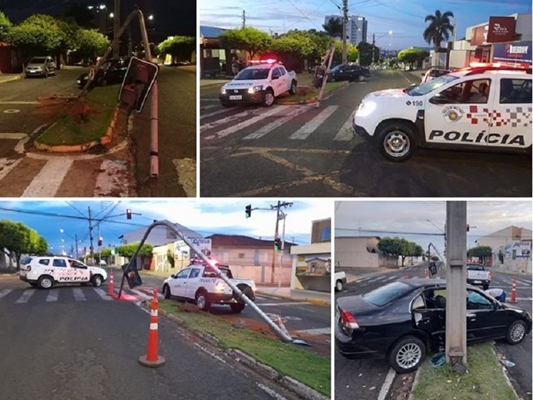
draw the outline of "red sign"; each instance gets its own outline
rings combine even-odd
[[[489,26],[487,38],[487,42],[492,43],[508,42],[513,40],[513,38],[515,31],[515,25],[516,21],[514,17],[489,17]]]
[[[485,24],[485,25],[473,28],[472,33],[471,41],[471,45],[475,45],[475,46],[487,44],[488,27],[489,26]]]

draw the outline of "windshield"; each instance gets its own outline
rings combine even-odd
[[[258,80],[267,79],[270,70],[269,66],[265,68],[248,68],[244,69],[238,73],[238,75],[233,79],[236,80]]]
[[[412,96],[420,96],[425,95],[437,89],[442,86],[447,84],[459,78],[459,77],[447,74],[434,79],[426,83],[406,89],[406,93]]]
[[[368,302],[379,307],[389,303],[394,300],[399,298],[412,291],[412,287],[410,285],[400,282],[394,282],[378,288],[374,290],[363,295],[362,297]]]
[[[42,64],[46,62],[46,58],[32,58],[30,62],[30,64]]]

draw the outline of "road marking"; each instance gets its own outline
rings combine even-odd
[[[76,301],[85,301],[86,299],[81,288],[73,288],[74,297]]]
[[[354,134],[352,126],[352,117],[350,114],[350,117],[341,128],[334,138],[334,140],[339,141],[350,141],[354,136]]]
[[[299,333],[313,335],[330,335],[331,333],[331,327],[327,327],[323,328],[319,328],[302,330],[298,330],[297,332]]]
[[[294,109],[287,115],[281,118],[277,119],[273,122],[264,126],[258,130],[253,133],[246,136],[242,139],[257,139],[262,137],[273,130],[297,116],[309,110],[308,106],[301,106]]]
[[[313,132],[328,118],[337,110],[338,106],[334,105],[335,106],[328,106],[317,115],[290,136],[289,135],[289,139],[302,140],[306,139]]]
[[[242,112],[228,116],[228,117],[217,120],[210,123],[205,124],[200,127],[200,132],[211,129],[218,126],[235,121],[242,117],[246,117],[252,114],[256,114],[254,109],[249,109]],[[271,109],[277,109],[280,107],[274,107]],[[205,117],[210,116],[210,114],[206,114]],[[225,109],[220,111],[226,111]],[[220,112],[216,112],[217,115]],[[215,112],[211,114],[212,116]]]
[[[261,383],[256,382],[257,386],[271,397],[278,400],[287,400],[287,399],[272,389],[268,387]]]
[[[112,297],[107,295],[106,291],[100,288],[93,288],[96,293],[104,300],[110,301],[108,300],[113,300],[113,298]]]
[[[140,291],[136,289],[130,289],[130,290],[138,295],[144,299],[148,300],[153,298],[153,296],[150,296],[141,291]]]
[[[57,290],[50,290],[47,296],[46,301],[47,302],[54,302],[58,300],[59,291]]]
[[[13,114],[18,113],[21,111],[18,109],[9,109],[2,111],[7,114]]]
[[[205,348],[201,346],[197,343],[194,344],[201,349],[201,350],[210,355],[214,358],[220,361],[225,364],[226,364],[226,361],[217,355],[209,351]]]
[[[8,294],[13,290],[11,289],[5,289],[1,291],[0,292],[0,299],[7,295]]]
[[[218,138],[222,138],[238,131],[256,123],[268,117],[275,115],[283,110],[283,107],[276,107],[278,108],[273,108],[268,111],[244,121],[238,124],[225,129],[219,131],[212,135],[205,137],[206,140],[216,139]]]
[[[24,133],[0,133],[0,139],[14,140],[18,140],[26,138],[28,135]]]
[[[28,301],[35,292],[35,290],[33,289],[28,289],[27,291],[26,289],[20,297],[15,303],[18,304],[27,303]]]
[[[381,388],[378,398],[378,400],[385,400],[392,384],[395,376],[396,374],[395,372],[391,367],[388,372],[385,380]]]
[[[41,170],[28,186],[21,197],[54,197],[73,162],[72,160],[68,159],[58,158],[47,162]]]
[[[223,109],[215,111],[212,111],[214,112],[204,114],[200,116],[200,119],[208,118],[223,113],[225,113],[229,110]],[[206,106],[205,109],[208,109],[213,107],[215,106]]]
[[[38,101],[0,101],[0,105],[35,105],[40,104]]]
[[[15,159],[0,158],[0,181],[12,170],[23,160],[23,158]]]

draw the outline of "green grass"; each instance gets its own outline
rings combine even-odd
[[[163,300],[158,303],[160,308],[180,318],[187,329],[200,331],[208,333],[218,339],[222,347],[230,349],[237,349],[249,355],[261,363],[269,366],[282,375],[291,377],[321,393],[327,397],[331,396],[331,363],[329,359],[317,355],[303,350],[299,348],[255,331],[244,328],[235,328],[229,323],[212,315],[202,312],[182,311],[183,307],[178,307],[176,301]],[[271,330],[265,323],[265,330]]]
[[[105,135],[110,123],[117,105],[117,101],[119,86],[97,87],[85,96],[85,101],[89,108],[89,112],[86,119],[83,122],[80,116],[83,104],[75,100],[58,107],[59,108],[58,117],[55,123],[40,136],[36,141],[50,146],[83,144],[94,140],[98,140]]]
[[[491,344],[468,345],[467,352],[467,375],[461,376],[446,364],[438,368],[432,368],[430,361],[431,357],[427,358],[420,371],[418,384],[413,393],[413,400],[477,400],[481,399],[500,400],[510,400],[515,399],[514,392],[508,384],[501,366]]]

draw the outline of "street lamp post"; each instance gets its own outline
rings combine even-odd
[[[380,36],[376,39],[375,34],[373,34],[372,51],[372,61],[371,65],[374,65],[375,61],[375,44],[376,40],[378,40],[388,35],[392,35],[392,30],[390,30],[390,31]]]

